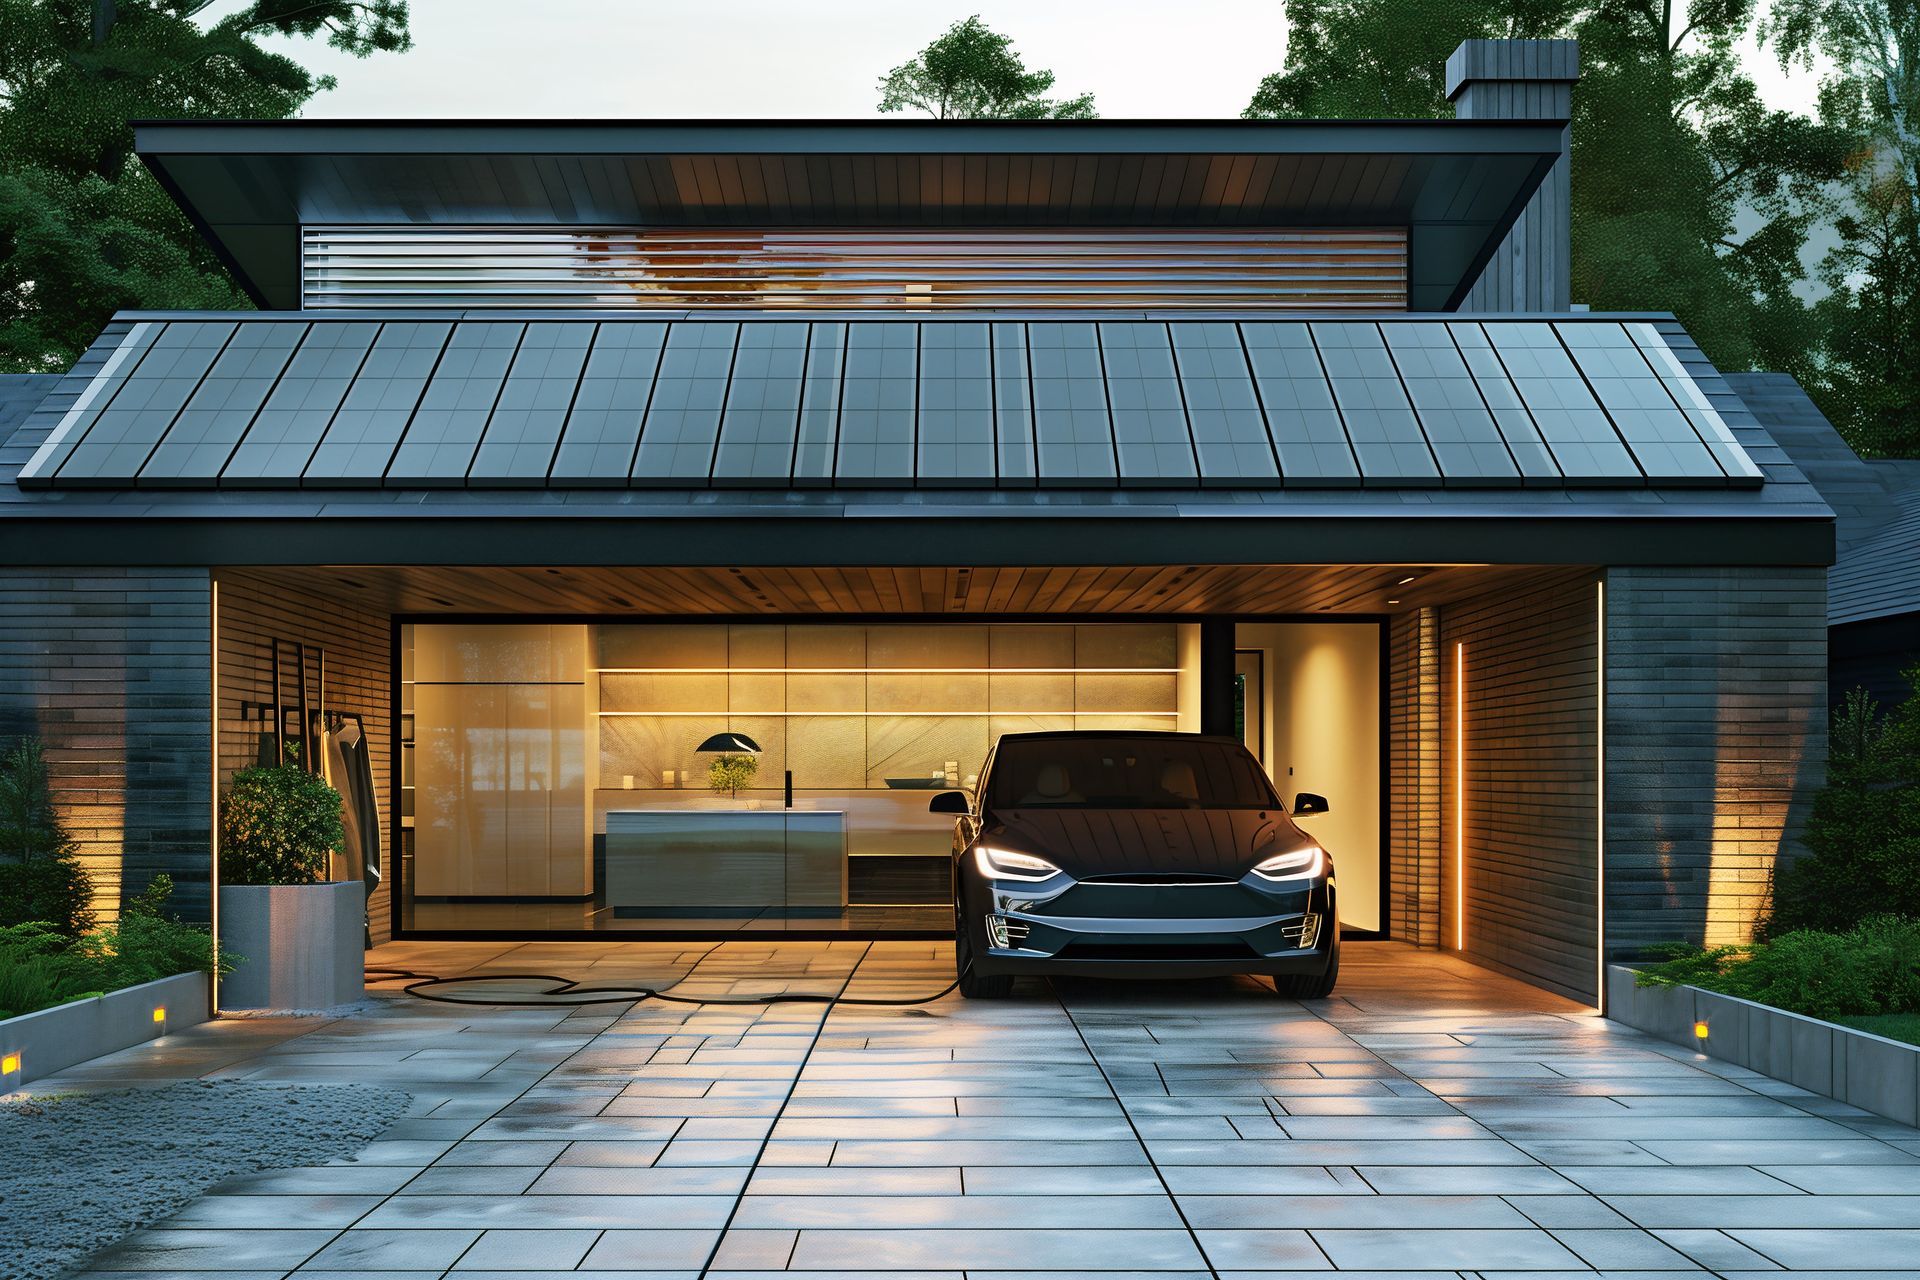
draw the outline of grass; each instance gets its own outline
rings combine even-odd
[[[1920,1013],[1897,1013],[1877,1015],[1842,1017],[1836,1020],[1844,1025],[1890,1039],[1920,1046]]]

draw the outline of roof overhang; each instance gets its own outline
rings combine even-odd
[[[301,225],[830,226],[1403,226],[1408,228],[1412,309],[1447,310],[1458,304],[1561,152],[1565,126],[1560,120],[1075,122],[559,121],[139,121],[135,149],[259,305],[275,309],[299,306]]]

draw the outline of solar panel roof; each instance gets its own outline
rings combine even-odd
[[[394,317],[224,315],[137,320],[19,476],[20,485],[62,488],[1117,488],[1416,488],[1758,486],[1763,477],[1654,323],[1623,318],[1491,319],[1448,317],[1300,320],[1097,319],[1044,321]]]

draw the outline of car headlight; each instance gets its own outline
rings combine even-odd
[[[1253,868],[1254,873],[1267,880],[1277,881],[1312,878],[1322,874],[1326,864],[1326,855],[1318,845],[1309,845],[1267,858]]]
[[[1047,860],[1027,854],[979,843],[974,850],[976,862],[982,874],[991,879],[1030,881],[1044,881],[1062,873],[1059,868]]]

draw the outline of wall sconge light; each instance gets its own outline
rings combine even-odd
[[[11,1053],[0,1058],[0,1075],[10,1075],[17,1074],[21,1069],[21,1057],[19,1053]]]
[[[1701,1021],[1695,1021],[1693,1031],[1697,1040],[1704,1041],[1709,1038],[1709,1024],[1703,1020]]]

